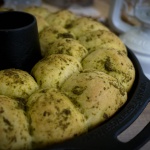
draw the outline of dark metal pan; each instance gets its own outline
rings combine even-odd
[[[46,147],[45,150],[89,150],[87,149],[94,150],[107,150],[112,149],[131,150],[138,149],[141,147],[150,140],[150,122],[146,125],[144,129],[130,141],[125,143],[118,140],[117,136],[133,123],[143,111],[144,109],[150,101],[150,80],[146,78],[139,63],[139,62],[133,53],[128,48],[128,55],[129,57],[132,61],[136,70],[136,78],[133,86],[128,96],[128,100],[126,104],[111,118],[104,123],[98,126],[92,130],[87,133],[69,140],[62,143],[60,143],[50,147]]]

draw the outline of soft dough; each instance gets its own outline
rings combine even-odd
[[[80,36],[78,40],[79,40],[81,44],[87,48],[89,52],[91,52],[97,50],[109,49],[109,48],[113,49],[117,49],[117,50],[125,53],[126,55],[127,53],[127,52],[126,48],[124,44],[113,32],[104,30],[96,30],[98,31],[94,31],[83,34],[85,35]]]
[[[76,73],[82,70],[82,67],[80,63],[77,59],[72,56],[67,55],[63,54],[54,54],[46,57],[41,60],[33,67],[31,72],[34,77],[36,80],[38,84],[41,88],[59,88],[66,79],[74,73]]]
[[[115,49],[107,49],[105,50],[97,50],[89,54],[82,62],[83,68],[86,69],[95,69],[106,73],[114,77],[123,85],[127,92],[130,90],[133,84],[135,77],[135,70],[133,65],[131,61],[127,56],[125,53],[118,51]]]
[[[80,61],[88,54],[88,50],[76,40],[71,38],[65,38],[63,39],[59,39],[54,42],[47,50],[47,52],[45,56],[53,54],[66,54],[74,57],[79,61]]]
[[[22,101],[23,102],[25,102],[28,97],[39,88],[38,84],[37,83],[31,75],[25,71],[17,69],[5,69],[0,71],[0,93],[1,95],[5,95],[10,97],[15,98]]]
[[[52,13],[49,14],[46,19],[49,24],[50,25],[54,25],[52,26],[59,25],[62,27],[64,27],[64,28],[74,20],[78,17],[77,16],[71,12],[67,10],[62,10]]]
[[[81,36],[84,35],[84,34],[92,31],[103,30],[109,31],[109,29],[101,23],[91,18],[85,17],[82,17],[78,18],[70,23],[68,26],[65,27],[75,35],[77,39]]]
[[[21,149],[23,150],[27,150],[31,149],[31,145],[32,139],[29,133],[29,126],[27,118],[26,118],[24,110],[20,107],[21,105],[15,100],[6,96],[0,95],[0,149],[3,150],[17,150]]]
[[[40,32],[39,37],[41,48],[41,53],[43,57],[47,51],[47,48],[48,50],[50,46],[51,48],[51,46],[57,39],[66,38],[74,38],[73,34],[72,34],[64,28],[59,25],[54,25],[56,26],[50,25],[46,28],[45,28]]]
[[[72,138],[83,133],[87,131],[87,128],[85,124],[85,118],[75,107],[71,102],[68,97],[67,97],[61,92],[55,89],[42,89],[32,95],[31,96],[28,100],[27,106],[28,108],[27,113],[31,123],[31,132],[33,139],[34,144],[33,147],[35,148],[39,148],[43,146],[50,145]]]
[[[122,85],[114,78],[102,72],[94,70],[86,70],[82,72],[77,74],[73,74],[62,86],[61,90],[68,96],[76,107],[78,107],[79,111],[85,115],[86,119],[86,123],[88,127],[90,129],[103,122],[109,118],[126,102],[127,98],[127,94]]]

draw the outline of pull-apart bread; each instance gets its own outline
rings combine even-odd
[[[52,144],[66,140],[73,137],[81,134],[88,130],[87,129],[85,125],[85,116],[79,112],[66,95],[59,91],[55,89],[51,88],[47,89],[42,89],[32,94],[28,100],[27,105],[27,114],[30,119],[30,124],[31,134],[33,138],[33,146],[34,148],[38,148],[44,146],[48,144]]]
[[[26,116],[21,104],[17,101],[16,100],[6,96],[2,95],[0,95],[0,149],[3,150],[20,150],[27,149],[27,150],[32,148],[31,144],[32,142],[32,138],[29,131],[29,122]]]
[[[94,127],[98,124],[109,118],[111,116],[125,103],[127,98],[127,94],[125,90],[121,84],[114,78],[102,72],[95,70],[84,70],[83,72],[76,74],[74,74],[67,80],[65,82],[62,86],[61,90],[69,97],[72,102],[86,118],[86,125],[90,128]]]
[[[66,10],[61,10],[57,12],[51,12],[45,8],[39,7],[30,7],[23,10],[37,17],[40,45],[43,58],[37,62],[30,72],[25,71],[13,68],[2,70],[0,72],[0,150],[24,150],[42,148],[45,146],[50,146],[81,135],[100,125],[115,115],[128,100],[128,93],[131,89],[135,79],[135,69],[133,64],[128,55],[127,49],[118,36],[101,23],[91,18],[78,16]]]

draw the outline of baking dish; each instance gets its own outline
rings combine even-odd
[[[87,133],[86,133],[82,135],[66,141],[52,146],[48,146],[41,149],[50,150],[86,150],[90,149],[95,150],[105,150],[114,149],[129,150],[138,149],[144,145],[144,144],[150,140],[150,133],[149,135],[150,127],[150,122],[146,125],[144,129],[132,139],[128,142],[125,143],[118,140],[117,136],[132,124],[138,117],[143,111],[144,109],[150,101],[150,81],[144,74],[140,64],[138,60],[131,50],[127,48],[129,57],[132,61],[134,65],[136,72],[136,78],[131,90],[128,95],[128,100],[124,106],[112,117],[104,123],[96,127]]]

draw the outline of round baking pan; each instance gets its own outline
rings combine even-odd
[[[125,150],[129,150],[138,149],[141,147],[150,140],[150,123],[147,124],[143,130],[139,133],[132,139],[126,143],[122,142],[117,139],[117,136],[132,124],[138,117],[143,111],[145,107],[146,107],[150,100],[150,80],[146,78],[139,63],[139,62],[135,56],[132,51],[127,48],[128,50],[128,55],[129,57],[132,61],[134,65],[136,72],[136,76],[135,81],[131,90],[128,95],[128,100],[124,106],[112,117],[104,123],[96,127],[87,133],[86,133],[82,135],[58,144],[51,146],[49,146],[42,149],[49,150],[101,150],[118,149]]]

